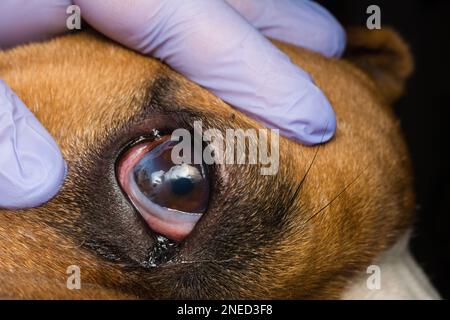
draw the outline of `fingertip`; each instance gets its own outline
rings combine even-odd
[[[0,207],[10,209],[21,209],[35,207],[45,203],[55,196],[63,184],[67,169],[66,163],[56,143],[47,131],[21,101],[4,82],[0,80],[0,151],[2,155],[0,159]]]
[[[324,44],[329,44],[324,47],[324,55],[328,57],[341,57],[344,52],[346,45],[346,33],[344,29],[341,24],[335,20],[328,22],[328,26],[324,27],[324,31],[323,33],[324,41],[323,39]]]
[[[335,17],[326,9],[319,4],[313,1],[305,1],[310,8],[318,13],[314,20],[315,20],[315,34],[320,40],[317,50],[327,57],[340,57],[344,52],[346,45],[346,33],[343,27]]]
[[[43,174],[47,179],[36,179],[32,176],[22,176],[15,181],[15,182],[3,185],[4,181],[0,181],[0,189],[8,188],[5,193],[9,194],[8,198],[0,195],[0,207],[17,210],[38,207],[48,202],[55,197],[60,190],[67,174],[67,165],[61,154],[56,153],[51,157],[53,158],[50,163],[53,166],[51,170],[44,168],[45,172]],[[35,170],[40,170],[38,166]]]
[[[295,1],[289,0],[225,0],[232,6],[261,32],[268,37],[312,50],[328,57],[339,57],[344,52],[346,41],[346,35],[344,29],[334,16],[326,9],[316,2],[307,0],[299,0]]]
[[[305,145],[315,145],[325,143],[330,141],[334,136],[336,129],[336,118],[333,111],[332,111],[321,117],[314,117],[305,124],[301,123],[298,126],[294,125],[295,134],[292,139]],[[305,119],[302,119],[302,123]]]
[[[336,129],[336,115],[329,101],[319,88],[314,85],[307,96],[300,100],[293,106],[292,111],[294,116],[288,127],[289,133],[292,137],[292,139],[306,145],[314,145],[324,143],[330,141],[334,136]]]
[[[336,129],[336,115],[329,101],[319,88],[311,83],[301,85],[306,89],[301,93],[294,97],[292,101],[284,106],[259,108],[250,114],[270,128],[275,128],[280,130],[280,134],[303,145],[316,145],[330,141],[334,136]]]

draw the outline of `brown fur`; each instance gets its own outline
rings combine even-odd
[[[214,96],[157,61],[127,50],[96,35],[84,33],[61,37],[44,43],[28,45],[0,53],[0,75],[15,91],[56,139],[69,165],[69,175],[61,193],[48,204],[40,208],[21,211],[0,210],[0,296],[18,298],[337,298],[355,273],[365,269],[379,253],[389,247],[410,224],[414,204],[408,156],[398,123],[387,104],[401,93],[403,82],[412,69],[409,52],[396,34],[388,30],[374,32],[354,30],[349,33],[348,60],[328,59],[305,50],[278,43],[294,62],[309,72],[334,106],[337,116],[338,129],[332,142],[319,147],[305,147],[282,138],[280,148],[280,172],[275,176],[261,176],[256,166],[218,166],[212,169],[212,194],[208,211],[190,236],[171,253],[169,260],[162,254],[159,266],[150,268],[143,263],[157,246],[154,237],[122,195],[114,178],[114,164],[120,151],[130,140],[155,128],[168,131],[180,127],[191,128],[194,119],[202,119],[206,127],[224,128],[258,127],[257,123],[233,109]],[[81,267],[82,290],[66,289],[66,267],[74,264]],[[385,55],[386,51],[397,56],[395,62]]]

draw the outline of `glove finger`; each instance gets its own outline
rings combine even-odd
[[[307,0],[226,0],[226,2],[234,8],[242,15],[256,28],[266,36],[278,40],[289,43],[318,52],[328,57],[337,57],[341,56],[345,48],[346,38],[344,30],[338,21],[324,8],[315,2]]]
[[[66,169],[66,164],[58,147],[54,140],[24,104],[4,82],[0,80],[0,207],[12,209],[26,208],[38,206],[48,201],[59,191],[65,177]]]
[[[84,18],[98,30],[119,42],[142,53],[155,56],[166,62],[173,68],[214,93],[228,103],[273,128],[279,128],[281,133],[288,137],[305,144],[314,144],[329,140],[333,136],[335,129],[335,115],[328,101],[321,91],[314,85],[309,75],[291,62],[289,58],[279,50],[224,1],[197,0],[183,1],[117,0],[105,2],[101,1],[74,0],[80,6]]]
[[[67,8],[72,4],[72,0],[0,0],[0,48],[4,49],[12,47],[16,45],[28,42],[46,39],[63,33],[67,31],[66,24],[66,20],[68,16],[66,13]]]

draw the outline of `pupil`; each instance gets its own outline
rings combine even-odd
[[[171,186],[172,192],[178,195],[185,195],[189,193],[193,190],[195,185],[191,179],[182,177],[172,181]]]

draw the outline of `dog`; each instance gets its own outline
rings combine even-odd
[[[405,82],[413,69],[412,57],[406,44],[394,31],[350,28],[348,32],[348,46],[344,59],[330,59],[304,49],[279,42],[274,42],[291,60],[309,73],[334,107],[337,117],[337,131],[331,142],[316,146],[304,146],[281,137],[279,145],[279,169],[276,175],[260,175],[260,165],[213,165],[208,169],[209,183],[208,208],[191,232],[181,240],[174,241],[158,234],[143,220],[117,180],[117,164],[130,143],[155,131],[169,133],[178,128],[192,129],[193,122],[201,120],[205,128],[232,129],[262,128],[259,124],[159,61],[126,49],[91,31],[67,35],[44,42],[25,45],[0,53],[0,74],[55,138],[68,164],[68,175],[60,194],[42,207],[17,211],[0,209],[0,297],[11,299],[342,299],[395,298],[430,299],[439,297],[408,252],[407,243],[414,217],[415,204],[409,155],[402,136],[400,125],[391,108],[392,103],[403,94]],[[69,288],[72,266],[79,268],[80,288]],[[369,286],[372,268],[379,269],[381,278],[378,289]]]

